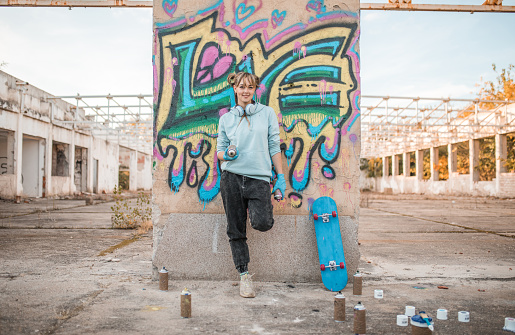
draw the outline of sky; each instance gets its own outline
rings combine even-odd
[[[152,9],[100,8],[29,8],[0,7],[0,63],[7,63],[2,70],[56,96],[82,94],[152,94]],[[362,95],[369,95],[474,98],[481,80],[494,80],[497,76],[491,67],[494,62],[499,69],[515,63],[515,14],[501,13],[473,13],[416,12],[382,11],[362,11],[360,49]],[[454,0],[453,3],[478,4],[483,1]],[[450,3],[446,0],[435,1],[418,1],[418,3]],[[504,5],[514,5],[512,0],[505,0]]]

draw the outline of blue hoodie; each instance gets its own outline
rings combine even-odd
[[[243,115],[243,109],[239,106],[232,107],[229,112],[223,115],[219,121],[219,128],[217,143],[217,152],[224,152],[229,145],[234,144],[238,148],[239,154],[238,158],[233,161],[226,161],[221,164],[222,170],[249,177],[262,180],[269,181],[272,175],[272,168],[271,157],[280,152],[280,145],[279,126],[276,114],[272,108],[258,103],[249,107],[245,118]]]

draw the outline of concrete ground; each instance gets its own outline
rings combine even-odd
[[[412,305],[434,317],[438,308],[446,308],[449,312],[449,321],[436,320],[434,334],[510,334],[502,330],[505,317],[515,317],[515,199],[507,200],[479,198],[404,196],[389,196],[363,193],[359,232],[361,257],[360,268],[364,275],[363,296],[353,296],[351,282],[343,292],[346,297],[346,323],[333,322],[333,293],[326,291],[321,283],[258,282],[256,299],[240,299],[236,281],[170,281],[169,291],[162,292],[151,278],[152,231],[138,235],[133,230],[115,230],[110,228],[111,203],[102,202],[87,207],[84,200],[63,200],[37,199],[28,204],[0,203],[0,307],[0,334],[287,334],[352,334],[352,306],[361,300],[367,309],[367,334],[411,334],[411,328],[396,326],[396,314],[402,314],[406,305]],[[180,292],[186,286],[192,293],[192,319],[180,319]],[[461,310],[470,311],[470,323],[458,323],[457,316]],[[373,299],[374,289],[384,290],[384,300]]]

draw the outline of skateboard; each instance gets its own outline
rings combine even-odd
[[[333,292],[342,290],[347,284],[348,278],[338,216],[336,204],[332,198],[328,197],[321,197],[314,201],[312,208],[320,265],[322,280],[325,287]]]

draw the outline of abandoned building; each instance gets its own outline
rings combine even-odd
[[[152,190],[151,165],[151,146],[149,132],[151,125],[145,128],[131,118],[141,118],[138,113],[131,113],[128,107],[114,103],[106,113],[105,106],[92,106],[84,102],[86,98],[76,97],[76,105],[54,96],[0,70],[0,198],[8,199],[70,195],[85,193],[110,193],[122,182],[129,191]],[[120,116],[115,107],[127,114],[124,121]],[[115,97],[107,96],[108,100],[113,101]],[[139,97],[140,102],[145,97]]]
[[[361,189],[389,193],[406,193],[481,196],[491,196],[507,198],[515,197],[515,103],[511,101],[502,101],[471,99],[454,99],[383,97],[365,97],[362,106],[362,129],[361,172],[360,185]]]

